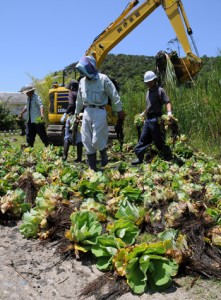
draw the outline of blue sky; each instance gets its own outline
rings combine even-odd
[[[51,72],[60,70],[72,63],[78,61],[89,47],[95,37],[120,15],[130,1],[126,0],[23,0],[0,0],[0,7],[1,14],[0,21],[1,42],[0,59],[0,92],[16,92],[23,86],[31,82],[30,75],[40,79]],[[169,41],[176,37],[172,27],[161,5],[109,53],[116,54],[125,54],[155,56],[158,51],[167,49]],[[200,0],[182,0],[187,15],[200,56],[217,56],[221,47],[220,33],[221,29],[221,0],[204,1]],[[185,55],[181,51],[181,56]]]

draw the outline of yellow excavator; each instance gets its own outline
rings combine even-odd
[[[192,30],[190,26],[181,0],[148,0],[144,1],[139,5],[139,0],[132,0],[116,20],[109,25],[100,35],[96,37],[91,45],[86,52],[85,55],[93,56],[97,63],[97,67],[99,68],[109,51],[113,48],[125,37],[145,19],[158,7],[162,7],[164,10],[176,34],[176,35],[186,54],[186,58],[180,58],[175,55],[175,59],[171,59],[172,63],[173,63],[178,82],[182,83],[192,79],[200,70],[202,66],[202,62],[199,57],[197,49],[192,36]],[[48,136],[52,143],[57,144],[55,143],[63,138],[64,125],[59,124],[61,116],[64,112],[64,108],[67,104],[67,91],[64,87],[63,89],[54,88],[49,91],[49,122],[55,125],[50,125],[47,129]],[[117,116],[112,113],[111,106],[107,105],[109,131],[112,138],[120,138],[116,131]],[[195,49],[196,55],[192,52],[188,36],[188,34],[191,38]],[[165,68],[165,59],[160,59],[164,61],[164,65],[159,68],[162,73]],[[122,129],[121,131],[121,139],[122,137]]]

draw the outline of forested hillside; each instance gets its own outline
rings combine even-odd
[[[139,55],[128,55],[122,54],[116,55],[112,54],[108,54],[106,58],[102,64],[100,68],[100,72],[107,74],[110,78],[114,78],[118,83],[120,87],[122,93],[126,92],[126,88],[128,81],[133,83],[133,91],[139,91],[144,89],[143,82],[143,77],[144,73],[148,70],[155,70],[155,57],[151,56]],[[220,57],[210,57],[204,56],[201,58],[203,62],[203,67],[198,76],[205,76],[212,71],[214,71],[214,66],[218,64]],[[66,71],[74,70],[75,66],[77,63],[76,61],[65,68]]]

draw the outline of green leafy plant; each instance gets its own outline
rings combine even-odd
[[[66,237],[72,242],[72,244],[69,248],[69,249],[74,249],[77,255],[77,251],[87,252],[91,247],[93,245],[96,243],[96,238],[101,234],[102,228],[101,224],[98,221],[96,214],[90,211],[77,211],[72,213],[70,217],[72,225],[71,224],[70,230],[66,233]]]
[[[98,260],[96,264],[97,268],[104,271],[110,269],[112,269],[112,260],[113,256],[117,253],[119,249],[125,247],[125,245],[122,240],[115,237],[111,235],[106,234],[100,235],[102,236],[97,237],[96,244],[91,247],[91,249],[92,253],[96,256]]]
[[[124,219],[133,221],[136,225],[140,226],[143,222],[145,214],[145,209],[136,205],[133,203],[131,203],[127,200],[122,200],[124,201],[120,201],[119,208],[116,214],[115,213],[115,218],[120,219]]]
[[[108,224],[107,229],[109,231],[110,235],[114,235],[116,238],[120,238],[125,244],[130,245],[134,244],[137,236],[139,235],[139,229],[132,221],[125,219],[120,219],[110,224]]]
[[[161,291],[169,287],[171,283],[171,277],[176,275],[178,271],[178,266],[175,262],[164,257],[165,252],[166,254],[167,247],[166,243],[162,242],[150,244],[144,244],[137,245],[126,251],[125,250],[119,251],[113,261],[114,261],[115,266],[119,273],[126,276],[128,285],[130,286],[134,293],[140,294],[144,293],[149,285],[153,290]]]

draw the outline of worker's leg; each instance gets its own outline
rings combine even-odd
[[[93,126],[91,116],[92,112],[88,107],[86,108],[85,109],[83,114],[81,132],[82,142],[85,148],[86,152],[86,154],[92,154],[96,153],[96,148],[95,150],[92,144],[92,136],[93,134],[92,129],[93,131],[92,124]]]
[[[65,130],[64,142],[63,149],[63,154],[62,158],[65,162],[67,160],[69,149],[69,147],[72,143],[72,137],[69,124],[68,120],[66,121]]]
[[[85,148],[87,156],[87,162],[90,168],[91,169],[95,171],[97,170],[96,165],[96,150],[93,146],[92,144],[93,128],[94,110],[92,107],[91,109],[87,107],[87,109],[86,107],[83,114],[81,132],[82,142]]]
[[[108,163],[108,156],[106,150],[107,149],[104,149],[100,151],[101,159],[101,166],[103,166],[103,167],[107,165]]]
[[[82,142],[80,142],[76,144],[77,150],[77,160],[76,158],[75,162],[81,162],[82,160],[83,145]]]
[[[45,129],[45,125],[43,124],[34,124],[35,126],[36,133],[37,133],[42,141],[45,144],[46,148],[49,144],[49,142],[47,134]]]
[[[34,125],[36,124],[28,122],[26,126],[26,140],[29,147],[33,147],[34,145],[36,134],[35,127]]]
[[[89,168],[95,171],[97,171],[96,162],[96,153],[92,154],[87,154]]]
[[[144,155],[145,151],[147,148],[152,142],[153,141],[151,133],[151,127],[150,120],[146,120],[143,127],[141,135],[139,141],[134,150],[137,157],[137,159],[131,163],[133,164],[131,165],[136,165],[142,163],[144,158]]]
[[[64,142],[63,154],[62,158],[65,162],[67,160],[69,148],[69,144],[68,140]]]
[[[75,162],[81,162],[82,160],[83,145],[82,140],[81,134],[82,133],[78,132],[77,131],[75,144],[77,148],[77,159],[76,157]]]
[[[163,133],[162,133],[159,125],[158,122],[153,122],[152,127],[152,134],[154,143],[156,147],[160,153],[160,155],[164,158],[162,159],[168,160],[172,159],[172,153],[170,147],[165,144],[165,138]]]
[[[104,109],[96,109],[96,116],[94,120],[93,121],[93,130],[92,143],[94,148],[100,151],[101,160],[101,164],[102,166],[106,166],[108,162],[108,156],[106,151],[106,147],[108,139],[108,126],[107,121],[106,110]]]
[[[94,148],[95,149],[101,151],[105,149],[107,145],[108,137],[108,130],[107,117],[106,110],[97,108],[98,109],[94,109],[94,112],[92,122],[92,144]]]

